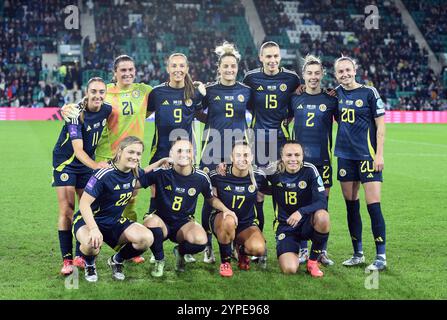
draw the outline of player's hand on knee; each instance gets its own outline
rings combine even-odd
[[[377,156],[376,154],[376,157],[373,163],[374,169],[377,172],[381,172],[384,168],[384,161],[383,156]]]
[[[292,215],[291,214],[287,220],[287,222],[290,226],[295,227],[296,227],[302,218],[302,215],[298,212],[300,211],[295,211]]]
[[[98,249],[101,247],[103,240],[103,236],[99,229],[98,227],[94,228],[89,231],[90,241],[91,244],[93,248]]]
[[[223,212],[223,219],[225,220],[226,216],[227,218],[228,216],[233,218],[235,222],[236,227],[238,224],[238,220],[237,216],[233,211],[229,210]]]
[[[202,82],[198,81],[194,81],[193,83],[195,88],[197,88],[201,95],[204,96],[206,95],[206,90],[205,86]]]
[[[77,119],[81,111],[77,104],[72,103],[64,105],[61,109],[61,114],[65,121],[69,122],[72,119]]]

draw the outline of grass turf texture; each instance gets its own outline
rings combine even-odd
[[[233,262],[234,276],[229,279],[220,277],[218,271],[219,263],[209,265],[202,262],[203,254],[196,255],[198,262],[187,265],[187,272],[177,275],[174,270],[173,243],[165,241],[166,264],[164,278],[154,280],[150,275],[149,253],[145,253],[146,263],[139,265],[127,263],[125,268],[126,280],[122,282],[113,281],[105,260],[114,252],[105,245],[97,260],[99,280],[95,285],[84,281],[82,270],[79,275],[79,290],[66,290],[64,278],[59,273],[61,261],[57,232],[58,205],[55,190],[50,186],[52,150],[61,127],[62,122],[16,122],[2,121],[0,127],[2,176],[0,180],[1,206],[0,241],[0,299],[267,299],[447,299],[446,274],[446,200],[447,175],[444,169],[447,158],[447,125],[387,125],[387,137],[385,147],[385,164],[382,205],[387,227],[387,253],[389,269],[379,275],[378,290],[365,290],[366,273],[363,267],[350,269],[342,266],[341,262],[352,254],[352,249],[347,227],[345,207],[338,182],[334,180],[329,202],[332,225],[329,246],[329,254],[336,262],[335,266],[324,268],[324,279],[313,279],[301,268],[297,275],[285,276],[280,273],[276,257],[274,236],[271,226],[273,212],[270,197],[265,202],[266,227],[264,231],[268,242],[269,257],[267,270],[260,270],[252,263],[252,270],[245,272],[237,270],[237,264]],[[375,250],[363,193],[361,188],[361,212],[363,220],[364,249],[368,264],[375,257]],[[138,201],[138,213],[140,220],[148,207],[149,190],[141,190]],[[148,122],[145,141],[148,146],[144,152],[143,163],[147,163],[153,131],[153,124]],[[195,217],[200,218],[202,200],[200,196]],[[217,242],[214,238],[214,250],[219,262]]]

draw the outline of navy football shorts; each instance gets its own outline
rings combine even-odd
[[[95,217],[95,221],[99,229],[103,236],[103,241],[112,248],[116,251],[120,249],[119,239],[122,234],[128,227],[134,223],[134,222],[122,216],[118,221],[114,221],[107,217],[101,218]],[[73,234],[76,238],[76,233],[81,227],[85,225],[85,221],[79,211],[75,215],[73,219]]]
[[[92,172],[82,173],[74,173],[69,171],[65,170],[59,171],[53,170],[53,180],[52,185],[53,187],[66,186],[73,186],[77,189],[84,189],[88,181],[92,174]]]
[[[342,182],[353,181],[361,181],[361,183],[364,183],[377,181],[382,182],[383,180],[382,176],[382,172],[378,172],[374,171],[373,162],[372,160],[351,160],[342,158],[338,158],[338,168],[337,179]]]
[[[313,214],[303,216],[298,225],[294,228],[286,223],[280,223],[276,231],[276,245],[277,257],[278,257],[285,253],[292,252],[298,254],[300,249],[300,241],[305,240],[309,240],[312,236],[314,232],[314,229],[311,222],[312,220]]]

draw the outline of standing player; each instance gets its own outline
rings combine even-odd
[[[321,86],[321,81],[324,75],[324,70],[320,60],[312,55],[307,55],[304,61],[302,72],[306,91],[299,95],[293,95],[290,104],[290,114],[294,119],[293,135],[294,139],[303,146],[304,156],[305,161],[314,164],[323,180],[327,201],[332,184],[332,167],[331,163],[332,147],[332,124],[337,112],[338,104],[337,98],[333,97],[322,91]],[[308,257],[307,241],[303,241],[300,245],[300,264],[304,264]],[[324,265],[332,265],[335,263],[327,257],[326,243],[321,254],[318,259]]]
[[[147,112],[148,96],[152,89],[152,87],[143,83],[134,83],[136,75],[136,70],[134,61],[129,55],[121,55],[115,58],[113,66],[113,82],[107,85],[107,93],[105,101],[112,105],[112,113],[111,120],[101,135],[96,152],[97,159],[103,161],[110,161],[115,153],[120,142],[127,136],[135,136],[143,140],[144,138],[144,127],[147,116]],[[133,221],[137,221],[137,215],[135,209],[137,192],[135,192],[125,209],[124,215]],[[78,108],[66,108],[65,105],[62,109],[64,115],[77,117]],[[144,257],[137,257],[132,260],[136,263],[140,263],[144,262]]]
[[[195,89],[195,86],[189,74],[189,67],[187,57],[181,53],[175,53],[170,55],[167,62],[167,71],[169,75],[169,81],[155,87],[149,96],[148,112],[155,112],[155,132],[152,143],[151,156],[150,162],[152,163],[160,159],[169,155],[169,151],[172,143],[178,137],[188,137],[191,141],[195,141],[196,134],[193,130],[192,124],[196,111],[202,108],[202,99],[205,94]]]
[[[381,193],[382,171],[384,167],[383,149],[385,136],[384,105],[376,89],[357,83],[355,79],[357,66],[355,62],[351,57],[342,56],[335,61],[334,66],[336,78],[340,85],[337,89],[339,104],[338,110],[339,116],[339,123],[335,150],[335,154],[338,158],[338,173],[337,177],[340,182],[347,209],[348,226],[352,241],[354,253],[351,258],[342,263],[346,266],[362,265],[365,261],[362,245],[362,225],[360,213],[359,194],[360,183],[363,184],[368,211],[371,219],[372,231],[376,247],[376,257],[373,263],[368,266],[369,270],[382,270],[386,268],[386,261],[385,248],[386,238],[385,223],[380,205]]]
[[[279,157],[279,149],[289,137],[288,130],[284,122],[287,118],[289,101],[292,94],[300,84],[300,77],[294,72],[286,69],[280,66],[281,58],[280,48],[278,44],[269,40],[260,46],[259,58],[263,65],[263,67],[248,72],[243,81],[247,85],[253,90],[253,99],[251,103],[253,118],[250,127],[254,129],[255,155],[255,161],[258,166],[266,166],[270,160],[275,162]],[[263,196],[260,196],[257,203],[256,208],[258,215],[260,229],[263,230],[264,223],[263,204]],[[260,262],[264,263],[265,257]]]
[[[233,240],[238,247],[238,265],[240,270],[249,270],[250,262],[248,255],[255,256],[262,256],[265,251],[265,239],[256,222],[256,212],[255,207],[258,190],[268,184],[264,173],[258,170],[252,170],[253,155],[249,146],[246,142],[235,142],[231,156],[231,161],[233,165],[228,167],[226,175],[222,176],[213,171],[211,174],[211,180],[214,192],[224,205],[234,211],[237,217],[237,222],[221,212],[216,212],[212,214],[208,222],[211,228],[218,239],[221,259],[220,271],[220,275],[224,277],[231,277],[233,273],[231,265],[231,247]]]
[[[307,271],[314,277],[322,277],[323,273],[319,268],[317,259],[329,235],[330,224],[328,211],[326,211],[327,203],[322,179],[314,165],[303,161],[303,151],[301,145],[295,141],[289,141],[281,148],[281,159],[276,173],[267,177],[271,185],[275,214],[276,244],[277,254],[281,271],[286,274],[295,274],[299,267],[298,254],[300,247],[300,241],[312,239],[312,246],[310,256],[307,262]]]
[[[77,118],[66,122],[61,131],[53,152],[53,185],[56,189],[59,205],[59,214],[58,229],[60,246],[63,259],[63,266],[61,272],[64,276],[73,273],[72,242],[72,235],[71,231],[75,202],[75,192],[79,200],[84,188],[94,169],[105,168],[109,165],[105,162],[95,162],[94,154],[100,135],[105,127],[113,108],[104,102],[106,94],[106,86],[102,78],[92,78],[87,82],[86,96],[81,104],[82,111]],[[84,264],[77,243],[76,250],[75,265],[83,268]]]
[[[98,278],[95,263],[95,258],[99,253],[103,241],[118,252],[110,257],[107,262],[112,270],[112,277],[116,280],[124,280],[123,265],[124,260],[132,258],[141,254],[153,244],[153,234],[143,226],[122,216],[124,209],[130,200],[134,189],[139,187],[137,180],[145,172],[149,172],[154,168],[162,165],[166,162],[164,158],[156,163],[149,166],[143,171],[139,166],[144,146],[142,141],[138,137],[130,136],[122,140],[119,145],[115,156],[111,163],[111,167],[98,170],[89,180],[80,201],[80,209],[74,217],[73,230],[77,240],[81,243],[81,250],[85,257],[86,264],[85,271],[85,277],[88,282],[96,282]]]
[[[187,58],[183,53],[174,53],[169,56],[167,63],[167,71],[169,75],[169,81],[158,86],[156,86],[149,96],[148,112],[155,112],[155,133],[153,138],[150,158],[150,164],[169,155],[169,151],[172,143],[178,137],[188,137],[191,141],[195,141],[195,133],[192,126],[195,114],[202,106],[202,99],[206,92],[203,84],[197,82],[198,90],[195,89],[195,85],[192,80],[189,74],[189,66]],[[155,212],[154,199],[156,195],[155,189],[151,186],[151,198],[148,213]],[[194,262],[195,260],[192,256],[186,255],[187,262]],[[150,262],[156,262],[152,257]]]
[[[206,86],[206,95],[203,101],[203,110],[208,113],[202,113],[197,116],[205,125],[200,167],[207,174],[215,168],[221,162],[228,162],[231,151],[231,147],[234,141],[242,141],[246,136],[246,131],[247,127],[246,114],[247,108],[250,102],[251,89],[245,85],[236,81],[238,70],[238,66],[241,56],[233,44],[225,42],[221,45],[216,47],[215,52],[218,56],[217,71],[218,77],[218,81],[210,84]],[[209,263],[215,263],[215,258],[212,249],[212,234],[209,225],[209,220],[212,208],[206,201],[202,209],[202,225],[208,233],[208,242],[204,257],[204,262]]]
[[[182,138],[174,142],[170,151],[170,156],[173,161],[173,167],[169,169],[159,169],[141,177],[140,182],[143,187],[155,185],[157,195],[155,199],[156,211],[147,215],[144,221],[144,225],[151,230],[154,236],[154,244],[151,249],[156,259],[155,265],[151,274],[155,277],[163,276],[164,263],[163,241],[167,238],[178,244],[174,249],[174,254],[176,258],[176,271],[181,272],[185,271],[185,264],[184,255],[193,254],[203,251],[206,245],[207,239],[206,233],[202,226],[194,221],[194,215],[198,197],[200,192],[213,207],[227,215],[233,216],[237,220],[236,215],[225,207],[220,200],[212,195],[212,187],[208,176],[202,171],[194,168],[193,163],[194,152],[192,143],[187,139]]]

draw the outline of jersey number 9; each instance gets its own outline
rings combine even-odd
[[[181,123],[182,119],[182,109],[174,109],[173,113],[175,120],[174,122],[177,123]]]

